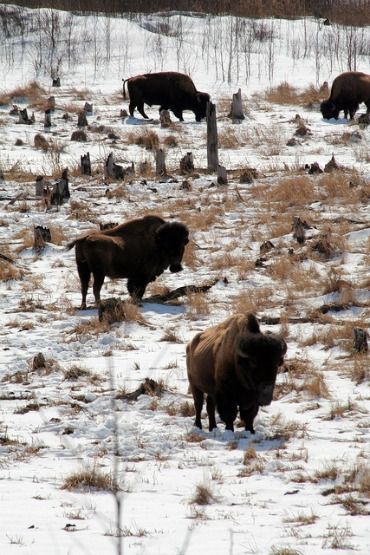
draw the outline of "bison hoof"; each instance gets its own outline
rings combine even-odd
[[[80,307],[80,310],[86,310],[87,308],[87,307],[86,303],[82,303]]]

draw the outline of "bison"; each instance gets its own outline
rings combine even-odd
[[[101,231],[94,231],[85,236],[76,239],[67,245],[68,250],[75,246],[77,268],[81,284],[82,301],[81,308],[86,308],[86,299],[91,273],[94,279],[93,289],[96,305],[100,304],[100,291],[106,276],[113,278],[127,278],[127,288],[130,295],[135,301],[139,301],[143,296],[148,283],[155,280],[167,267],[172,272],[178,272],[183,269],[181,263],[185,247],[188,242],[189,231],[185,225],[179,222],[167,222],[156,215],[149,215],[139,219],[135,219],[107,230]]]
[[[253,314],[237,314],[217,325],[197,334],[187,346],[186,353],[188,379],[193,397],[196,416],[194,425],[201,429],[201,413],[205,394],[207,395],[206,404],[210,431],[216,427],[215,412],[216,407],[222,421],[226,424],[226,429],[233,431],[238,408],[246,430],[254,434],[253,421],[260,407],[271,404],[278,367],[282,365],[287,346],[283,339],[270,333],[264,334],[260,331],[259,323]]]
[[[368,114],[370,111],[370,75],[360,72],[345,72],[336,77],[333,81],[329,98],[321,103],[320,108],[323,118],[328,119],[333,118],[337,119],[341,110],[344,110],[344,115],[347,119],[349,113],[350,119],[353,119],[355,113],[362,102],[366,104]]]
[[[195,115],[196,121],[201,121],[206,115],[207,104],[210,100],[209,94],[197,90],[191,78],[187,75],[176,72],[161,72],[157,73],[149,73],[136,76],[123,80],[123,95],[126,99],[125,83],[127,82],[127,86],[130,98],[129,109],[129,114],[133,117],[136,106],[142,116],[148,120],[148,117],[144,111],[144,103],[150,106],[155,105],[159,105],[159,111],[164,109],[171,110],[180,121],[183,121],[183,110],[191,110]]]

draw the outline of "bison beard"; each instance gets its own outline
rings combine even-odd
[[[68,250],[76,246],[76,258],[77,268],[81,284],[82,299],[81,308],[86,308],[86,299],[91,273],[94,279],[93,290],[96,303],[100,303],[100,291],[106,276],[113,278],[127,278],[127,288],[131,297],[136,301],[141,299],[149,282],[154,281],[167,267],[172,272],[177,272],[182,270],[181,262],[189,233],[186,226],[178,222],[165,222],[162,218],[155,216],[148,216],[102,231],[92,232],[86,236],[76,239],[67,245]]]
[[[343,110],[345,118],[353,118],[361,103],[363,102],[366,104],[368,114],[370,111],[370,75],[360,72],[345,72],[336,77],[333,82],[329,98],[321,103],[320,108],[322,115],[324,119],[338,118],[341,111]]]
[[[135,107],[145,119],[149,119],[144,110],[144,103],[150,106],[155,105],[159,105],[159,111],[166,109],[171,110],[180,121],[183,121],[183,110],[192,110],[198,122],[206,116],[206,110],[210,97],[208,93],[204,93],[197,90],[191,78],[187,75],[176,72],[160,72],[158,73],[149,73],[132,77],[123,81],[123,95],[126,99],[125,83],[127,82],[127,86],[130,98],[129,109],[130,116],[133,118]]]
[[[210,430],[216,427],[215,412],[216,407],[222,421],[226,423],[226,429],[234,430],[234,423],[238,410],[247,430],[254,433],[253,422],[260,406],[271,404],[278,367],[282,364],[287,347],[284,340],[272,334],[262,334],[256,317],[252,314],[247,315],[237,314],[222,323],[196,335],[187,347],[187,368],[190,387],[193,395],[196,414],[195,425],[202,429],[201,414],[205,393],[207,397],[206,403]]]

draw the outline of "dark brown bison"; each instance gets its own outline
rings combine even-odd
[[[341,110],[344,110],[344,115],[347,119],[349,113],[350,119],[353,119],[355,113],[363,101],[367,107],[367,112],[370,112],[370,75],[360,72],[345,72],[336,77],[333,81],[329,98],[321,103],[320,109],[324,119],[328,119],[333,118],[337,119]]]
[[[185,246],[188,242],[188,229],[184,224],[177,222],[166,222],[158,216],[150,215],[139,219],[135,219],[107,230],[101,231],[94,231],[69,243],[66,248],[70,249],[76,247],[76,256],[77,268],[81,283],[82,301],[81,308],[86,308],[86,297],[91,274],[93,274],[93,291],[96,303],[100,303],[100,291],[106,276],[113,278],[127,278],[127,289],[132,298],[137,301],[141,299],[149,282],[154,281],[167,267],[172,272],[177,272],[183,269],[181,263]]]
[[[133,117],[136,106],[142,116],[148,120],[148,117],[144,111],[144,103],[150,106],[155,105],[159,105],[159,111],[164,109],[171,110],[180,121],[183,121],[183,110],[191,110],[195,115],[196,121],[199,121],[206,116],[206,108],[210,98],[209,94],[197,91],[192,79],[187,75],[176,72],[160,72],[140,75],[123,80],[123,95],[126,99],[125,83],[127,82],[127,86],[130,98],[129,109],[129,114]]]
[[[246,430],[254,433],[253,422],[260,406],[271,404],[278,367],[282,364],[287,348],[285,341],[281,338],[272,334],[263,334],[260,330],[259,323],[253,314],[236,314],[220,324],[197,334],[187,346],[187,372],[196,412],[195,425],[201,429],[201,414],[205,393],[207,397],[206,402],[210,431],[216,427],[215,407],[228,430],[234,430],[233,423],[236,417],[238,409]]]

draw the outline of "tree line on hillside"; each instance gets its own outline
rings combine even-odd
[[[211,14],[229,14],[244,17],[277,17],[288,18],[310,16],[326,18],[336,23],[361,26],[370,24],[370,0],[176,0],[176,11],[186,11],[201,12]],[[131,13],[151,13],[161,11],[169,11],[175,9],[173,0],[119,0],[15,0],[13,4],[33,8],[47,8],[58,9],[80,13],[102,13],[116,15]]]

